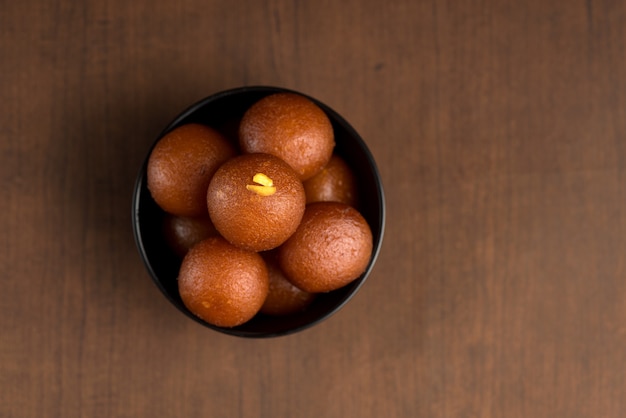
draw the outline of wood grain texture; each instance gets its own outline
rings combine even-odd
[[[0,204],[0,265],[3,283],[0,295],[0,417],[195,417],[622,417],[626,407],[626,2],[604,0],[568,2],[477,0],[463,1],[302,1],[270,0],[239,2],[185,0],[162,3],[114,0],[78,2],[25,0],[0,4],[0,179],[4,192]],[[384,181],[388,213],[385,242],[376,267],[362,291],[341,311],[320,325],[297,335],[262,341],[233,338],[208,331],[179,314],[154,287],[135,250],[130,223],[130,202],[135,175],[155,135],[183,108],[205,96],[228,87],[259,84],[278,85],[311,94],[344,115],[363,136],[377,160]]]

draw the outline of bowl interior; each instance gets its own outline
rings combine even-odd
[[[349,164],[358,179],[360,200],[358,209],[368,222],[372,231],[374,246],[372,256],[366,271],[356,280],[344,287],[335,291],[319,295],[311,306],[301,313],[282,317],[276,317],[259,314],[243,325],[232,328],[220,328],[207,323],[194,315],[186,308],[178,293],[177,280],[180,260],[169,247],[162,233],[163,212],[153,200],[147,187],[146,172],[148,157],[144,161],[136,182],[133,201],[133,227],[138,250],[153,280],[163,293],[177,308],[193,320],[219,332],[242,337],[272,337],[288,334],[305,329],[328,317],[341,308],[362,285],[372,269],[380,249],[384,230],[385,213],[383,189],[376,165],[366,145],[353,128],[340,116],[326,105],[309,97],[326,112],[334,127],[336,145],[335,152]],[[252,104],[269,94],[294,91],[273,87],[244,87],[215,94],[195,104],[181,114],[165,128],[159,138],[179,126],[192,122],[205,124],[219,129],[237,121]]]

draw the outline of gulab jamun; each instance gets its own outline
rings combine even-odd
[[[158,141],[150,155],[147,170],[147,186],[155,202],[165,211],[172,214],[182,216],[198,216],[207,214],[206,201],[206,192],[212,176],[219,166],[227,160],[235,156],[236,152],[234,146],[221,134],[210,127],[195,123],[181,126],[168,133]]]
[[[239,127],[239,138],[241,151],[248,153],[266,153],[274,155],[285,161],[297,172],[300,179],[305,180],[318,173],[330,160],[335,145],[333,127],[328,117],[319,106],[304,96],[293,93],[277,93],[265,97],[254,104],[245,112]]]
[[[266,299],[260,310],[261,313],[274,316],[280,316],[294,314],[303,311],[312,303],[316,296],[316,294],[304,291],[293,285],[285,276],[279,266],[275,251],[261,254],[266,262],[269,276],[269,291]]]
[[[317,174],[303,183],[305,191],[307,203],[323,201],[334,201],[344,203],[356,208],[358,197],[357,181],[352,171],[346,162],[339,156],[334,154],[326,166]]]
[[[166,214],[163,223],[164,234],[167,242],[170,247],[180,258],[184,257],[191,247],[203,240],[211,236],[219,234],[211,222],[208,212],[205,216],[193,217],[185,217],[168,214]]]
[[[236,248],[221,237],[217,236],[208,238],[194,246],[183,259],[178,278],[179,293],[184,304],[192,313],[208,323],[221,327],[233,327],[245,323],[257,314],[268,294],[269,282],[267,268],[260,254]]]
[[[309,292],[328,292],[343,287],[360,276],[366,269],[372,253],[373,239],[369,225],[360,213],[351,206],[337,202],[317,202],[308,205],[301,222],[296,231],[278,250],[279,265],[289,281],[299,288]]]
[[[303,186],[296,173],[287,163],[276,157],[268,154],[244,154],[227,161],[215,173],[209,185],[206,202],[211,220],[220,234],[234,246],[253,251],[263,251],[276,248],[289,238],[298,226],[304,212],[306,199]]]

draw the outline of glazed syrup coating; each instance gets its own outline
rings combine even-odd
[[[244,115],[239,128],[239,138],[241,151],[248,153],[266,153],[274,155],[285,161],[297,172],[300,179],[305,180],[317,174],[330,160],[335,144],[332,124],[322,109],[310,100],[301,95],[290,93],[278,93],[266,97],[254,104]]]
[[[197,216],[206,215],[206,192],[212,176],[219,166],[236,154],[234,146],[222,135],[212,128],[198,124],[188,124],[177,128],[161,138],[155,146],[149,158],[147,170],[147,185],[154,200],[165,211],[172,214],[182,216]]]
[[[269,286],[268,272],[265,263],[259,254],[234,247],[221,237],[217,236],[208,238],[194,246],[183,259],[178,278],[179,293],[186,307],[198,317],[211,324],[222,327],[232,327],[243,324],[256,315],[267,297]]]
[[[338,155],[334,154],[326,166],[317,174],[303,183],[306,195],[307,203],[326,201],[332,201],[341,202],[357,208],[358,204],[358,191],[356,178],[347,163]]]
[[[308,205],[301,223],[295,233],[278,250],[279,265],[286,276],[295,286],[309,292],[327,292],[343,287],[360,276],[366,269],[372,253],[373,239],[371,231],[366,221],[357,210],[345,204],[337,202],[318,202]]]
[[[264,251],[278,247],[296,230],[304,212],[306,199],[303,186],[297,175],[287,163],[269,154],[244,154],[228,161],[217,170],[209,186],[206,198],[209,214],[216,228],[223,237],[235,246],[252,251]]]

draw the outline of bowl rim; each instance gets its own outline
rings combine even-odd
[[[384,238],[386,218],[386,206],[384,189],[381,176],[373,156],[368,146],[358,133],[342,116],[329,106],[315,98],[301,92],[287,88],[262,85],[254,85],[228,89],[216,92],[197,101],[175,116],[157,136],[148,149],[135,180],[132,201],[132,226],[135,243],[142,261],[152,280],[169,302],[188,317],[198,323],[215,331],[228,335],[245,338],[270,338],[289,335],[308,329],[331,317],[345,306],[363,286],[370,274],[379,256]],[[142,195],[142,187],[145,181],[148,160],[153,149],[161,138],[176,127],[184,120],[197,111],[210,103],[225,97],[250,92],[273,94],[274,93],[294,93],[307,98],[315,103],[328,115],[332,122],[340,125],[359,146],[360,150],[364,156],[375,180],[376,186],[376,200],[379,205],[378,225],[376,225],[378,233],[378,239],[373,242],[373,251],[366,269],[355,281],[348,285],[353,287],[348,293],[327,311],[312,320],[297,326],[276,332],[255,332],[234,327],[230,328],[219,327],[211,324],[194,315],[187,309],[181,307],[178,300],[174,299],[162,282],[153,267],[141,236],[140,203]]]

